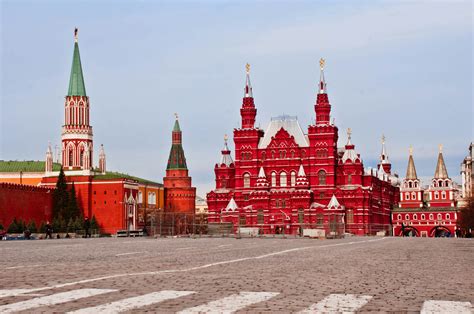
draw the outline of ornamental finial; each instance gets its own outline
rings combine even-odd
[[[350,141],[352,132],[351,128],[349,128],[347,130],[347,134]]]
[[[178,114],[176,113],[174,113],[176,121],[177,119],[178,121]]]
[[[381,137],[382,144],[386,144],[385,143],[386,138],[384,134],[382,134],[382,139]]]
[[[246,63],[246,73],[249,74],[250,72],[250,64],[248,63]]]
[[[413,154],[413,146],[411,145],[410,144],[409,151],[410,156],[414,155]]]
[[[78,28],[76,27],[74,31],[74,39],[77,44],[78,41]]]
[[[225,133],[224,138],[225,143],[227,143],[228,139],[228,135],[226,134]]]
[[[441,144],[439,144],[439,153],[442,153],[443,149],[443,145]]]
[[[324,70],[325,62],[326,62],[324,58],[321,58],[319,61],[321,71],[322,70]]]

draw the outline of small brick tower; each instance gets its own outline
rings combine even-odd
[[[195,209],[196,188],[192,186],[192,179],[189,175],[184,152],[182,145],[182,135],[177,114],[176,119],[172,134],[172,144],[166,171],[166,176],[163,178],[165,191],[165,211],[169,212],[190,213],[194,213]]]

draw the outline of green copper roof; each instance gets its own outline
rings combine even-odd
[[[179,123],[177,119],[176,119],[173,130],[173,132],[181,132]]]
[[[73,60],[70,79],[68,92],[67,96],[86,96],[86,92],[85,87],[84,80],[81,63],[78,44],[79,43],[75,42],[74,49]]]
[[[18,172],[22,171],[25,172],[45,172],[45,161],[10,161],[0,160],[0,172]],[[59,171],[62,165],[58,163],[53,163],[53,171]]]
[[[167,170],[176,169],[187,169],[186,159],[185,157],[183,148],[181,144],[172,144],[167,167]]]

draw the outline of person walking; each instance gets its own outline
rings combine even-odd
[[[46,240],[49,236],[49,238],[52,239],[52,235],[53,231],[52,227],[49,221],[46,222],[45,230],[46,234],[45,238]]]
[[[89,217],[85,217],[84,223],[85,237],[85,238],[89,237],[89,238],[91,237],[90,228],[90,222],[88,218]]]

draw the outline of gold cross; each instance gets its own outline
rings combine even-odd
[[[321,58],[319,62],[321,70],[323,70],[325,65],[325,59],[323,58]]]
[[[250,65],[248,62],[246,65],[246,73],[249,74],[250,70]]]

